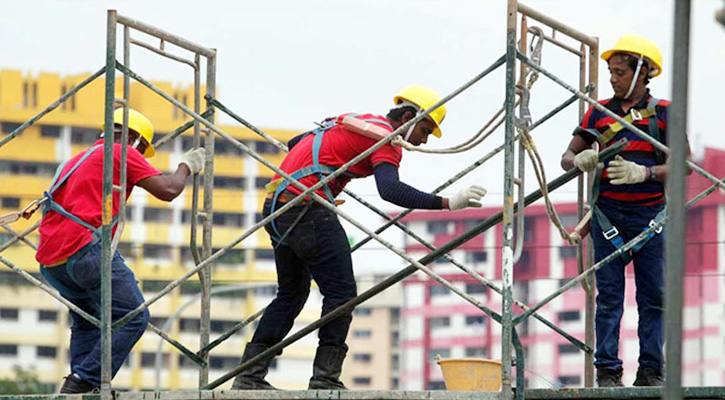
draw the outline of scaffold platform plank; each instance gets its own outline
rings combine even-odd
[[[220,391],[191,390],[187,391],[129,392],[116,392],[113,397],[117,400],[289,400],[296,399],[319,400],[477,400],[500,399],[500,392],[454,391],[385,391],[381,390],[361,391],[313,390],[281,391],[236,391],[224,390]],[[662,394],[659,387],[624,387],[622,388],[572,388],[550,389],[529,389],[525,391],[525,399],[660,399]],[[53,395],[0,395],[0,400],[100,400],[100,394],[72,395],[51,394]],[[725,399],[725,387],[686,387],[683,398],[690,399]]]

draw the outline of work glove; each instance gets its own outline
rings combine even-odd
[[[610,183],[614,185],[633,184],[644,182],[646,178],[646,167],[630,161],[624,160],[621,156],[617,155],[614,160],[610,162],[607,171]]]
[[[186,152],[182,157],[179,165],[184,164],[188,167],[192,174],[196,174],[203,169],[204,164],[206,155],[206,150],[203,148],[198,148]]]
[[[594,170],[597,166],[598,160],[598,154],[595,150],[591,149],[587,149],[577,154],[574,159],[574,165],[582,171],[587,172]]]
[[[475,207],[479,208],[483,205],[478,201],[485,196],[487,192],[485,188],[475,185],[462,189],[458,194],[450,198],[448,204],[450,210],[459,210],[468,207]]]

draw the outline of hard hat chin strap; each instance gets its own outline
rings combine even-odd
[[[404,139],[406,142],[410,140],[409,139],[418,123],[417,121],[416,123],[412,124],[408,129],[405,136],[404,135]]]
[[[624,97],[625,100],[629,98],[631,95],[634,89],[644,61],[644,59],[643,55],[640,55],[637,65],[635,69],[634,75],[628,91],[626,95]]]

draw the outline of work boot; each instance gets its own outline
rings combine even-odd
[[[278,390],[265,380],[268,370],[273,357],[268,358],[270,359],[263,360],[251,366],[240,373],[235,379],[232,386],[231,390]],[[262,353],[270,347],[263,344],[248,343],[245,348],[241,363],[242,364]]]
[[[636,379],[633,384],[633,386],[663,386],[663,377],[661,371],[648,368],[639,368],[637,372]]]
[[[92,384],[82,380],[71,373],[70,375],[66,376],[63,384],[60,389],[59,393],[64,394],[92,393],[99,393],[99,388]]]
[[[602,388],[607,387],[624,387],[622,380],[622,369],[618,369],[598,368],[597,371],[597,381],[598,387]]]
[[[313,375],[309,382],[308,390],[324,389],[335,390],[348,390],[339,379],[342,369],[342,365],[346,355],[346,350],[342,347],[331,345],[318,346],[313,365]]]

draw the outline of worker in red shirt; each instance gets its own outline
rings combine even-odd
[[[308,298],[311,279],[315,280],[323,297],[322,316],[330,312],[357,296],[348,239],[335,213],[310,199],[306,199],[300,204],[291,208],[265,227],[271,237],[274,249],[278,283],[277,295],[264,312],[251,342],[247,344],[242,359],[244,363],[281,341],[288,333]],[[437,103],[442,98],[431,90],[421,86],[408,86],[394,98],[395,107],[385,116],[347,114],[326,120],[320,128],[293,138],[289,144],[290,152],[281,164],[281,169],[308,187],[374,145],[378,140],[352,130],[344,122],[348,116],[372,125],[388,134]],[[467,207],[481,207],[479,200],[487,193],[482,187],[470,186],[449,199],[417,190],[399,180],[398,169],[402,156],[402,149],[389,143],[381,147],[316,192],[335,205],[335,198],[351,179],[375,175],[378,191],[383,199],[405,208],[458,210]],[[313,366],[313,375],[309,382],[309,389],[347,389],[339,379],[348,347],[345,343],[353,313],[349,312],[319,328],[319,343]],[[446,114],[446,106],[440,106],[410,128],[402,135],[404,140],[416,146],[427,142],[429,135],[441,136],[440,126]],[[276,174],[267,186],[268,196],[262,213],[266,217],[302,191]],[[232,389],[237,390],[275,389],[265,379],[272,357],[248,368],[235,378]]]
[[[40,272],[61,295],[84,311],[97,318],[101,319],[101,255],[100,228],[102,221],[103,138],[89,149],[60,165],[43,204],[43,218],[39,228],[40,238],[36,259],[40,264]],[[152,142],[154,131],[151,122],[139,112],[129,109],[126,198],[130,195],[134,186],[140,186],[160,200],[171,201],[183,191],[187,177],[200,171],[204,165],[205,149],[192,150],[183,155],[178,167],[173,174],[163,174],[144,160],[155,154]],[[66,378],[59,393],[85,393],[97,390],[101,382],[101,355],[100,330],[75,312],[71,311],[72,320],[70,350],[71,373]],[[114,322],[142,304],[144,300],[133,274],[117,251],[112,257],[112,318]],[[149,311],[145,310],[112,334],[112,377],[116,374],[132,349],[145,330],[149,321]],[[123,119],[123,108],[114,111],[113,185],[120,186],[121,130]],[[113,192],[113,215],[117,216],[119,208],[119,192]]]

